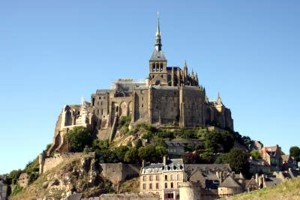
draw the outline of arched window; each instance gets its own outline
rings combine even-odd
[[[160,71],[164,70],[163,69],[163,65],[164,64],[160,63]]]

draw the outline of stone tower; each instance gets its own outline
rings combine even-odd
[[[165,56],[162,50],[161,35],[160,28],[160,24],[159,19],[158,17],[158,22],[157,27],[155,44],[155,48],[151,57],[149,61],[149,77],[150,85],[168,85],[168,78],[167,65],[167,61]]]

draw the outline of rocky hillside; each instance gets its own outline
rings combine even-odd
[[[232,200],[264,200],[268,199],[277,200],[300,200],[300,178],[294,178],[296,179],[286,181],[279,185],[270,188],[266,188],[248,193],[237,195],[228,199]]]
[[[24,189],[17,194],[9,198],[15,200],[20,199],[24,200],[29,199],[31,200],[36,199],[67,199],[68,196],[73,193],[82,193],[83,197],[99,196],[103,193],[107,193],[113,190],[112,184],[99,175],[99,165],[93,157],[93,156],[85,154],[87,155],[81,156],[80,155],[71,158],[67,161],[61,164],[49,171],[43,174],[35,181],[28,187]]]

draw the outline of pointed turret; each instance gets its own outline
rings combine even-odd
[[[220,93],[218,93],[217,105],[218,104],[222,104],[222,100],[220,96]]]
[[[185,60],[184,67],[184,76],[186,77],[188,75],[188,71],[187,62]]]
[[[197,85],[199,85],[198,73],[196,71],[195,80]]]
[[[161,43],[161,37],[160,28],[159,13],[158,16],[158,21],[157,26],[156,37],[156,41],[155,48],[157,51],[161,51],[162,44]]]
[[[155,43],[155,49],[151,57],[150,61],[166,61],[166,59],[163,52],[162,51],[161,33],[160,29],[160,25],[159,14],[158,16],[157,23],[157,27]]]

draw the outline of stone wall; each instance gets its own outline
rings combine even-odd
[[[204,118],[203,111],[204,97],[203,92],[200,88],[188,86],[186,86],[182,88],[181,96],[182,94],[181,100],[182,108],[180,109],[185,110],[181,113],[183,120],[185,128],[186,127],[191,127],[200,126],[204,125],[203,118]]]
[[[149,112],[148,114],[149,108],[149,92],[148,88],[144,88],[144,87],[142,88],[137,88],[134,93],[134,97],[133,104],[134,109],[133,114],[135,116],[132,116],[133,121],[136,121],[141,119],[145,121],[148,121],[149,117]]]
[[[158,200],[160,199],[158,195],[150,194],[128,194],[124,193],[126,194],[104,194],[100,196],[100,200],[142,200],[140,199],[147,200]]]
[[[130,178],[139,176],[139,172],[140,168],[137,166],[129,164],[117,163],[101,163],[100,165],[102,169],[101,174],[101,175],[109,180],[113,183],[116,184]]]
[[[178,121],[179,117],[179,92],[177,87],[172,87],[168,86],[162,87],[156,86],[156,87],[152,89],[152,96],[151,100],[152,106],[152,123],[171,124]]]

